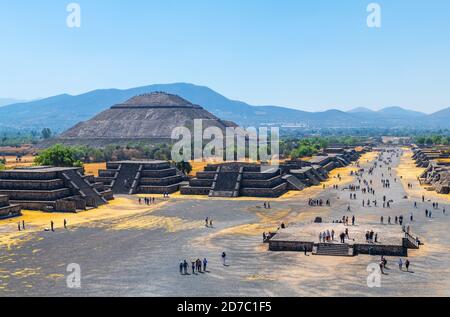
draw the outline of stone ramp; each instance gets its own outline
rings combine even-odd
[[[78,171],[74,170],[70,170],[63,173],[69,182],[70,181],[78,187],[78,190],[85,200],[86,198],[87,205],[91,207],[97,207],[107,203],[107,201],[94,187],[94,186],[89,183]]]

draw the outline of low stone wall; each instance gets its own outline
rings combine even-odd
[[[269,198],[275,198],[280,196],[284,194],[287,190],[287,183],[284,183],[279,186],[274,188],[241,188],[241,192],[240,190],[242,196]]]
[[[71,190],[66,188],[57,190],[49,191],[0,191],[0,195],[8,195],[11,200],[20,200],[51,201],[55,201],[66,197],[71,196]]]
[[[164,193],[170,194],[174,193],[178,191],[180,186],[179,184],[173,184],[175,185],[165,186],[139,186],[138,191],[139,193],[146,194],[166,194]]]
[[[64,181],[60,179],[53,180],[0,180],[0,188],[3,190],[55,190],[64,187]]]
[[[176,176],[172,176],[164,178],[141,178],[140,181],[140,186],[166,186],[173,185],[173,184],[181,182],[181,177],[177,175]]]
[[[4,207],[0,207],[0,219],[5,219],[13,217],[16,217],[21,215],[21,206],[19,205],[10,205],[12,206]]]
[[[282,252],[304,252],[306,248],[307,253],[308,252],[312,252],[313,250],[314,243],[312,242],[308,242],[286,241],[274,241],[270,240],[269,243],[269,250],[271,251]]]
[[[281,174],[278,172],[269,173],[253,172],[244,172],[243,175],[243,179],[246,180],[269,180]]]
[[[246,179],[244,178],[241,183],[242,188],[273,188],[278,186],[284,182],[284,181],[281,176],[277,176],[275,177],[270,179],[264,180]]]
[[[197,187],[206,187],[211,188],[214,180],[212,179],[191,179],[189,182],[190,186]]]
[[[1,171],[0,174],[0,178],[2,179],[21,180],[25,179],[30,180],[47,180],[58,179],[60,178],[58,174],[58,172],[45,172],[47,173],[35,172],[29,171],[25,172],[10,170],[12,171]]]
[[[78,201],[62,200],[57,200],[55,204],[55,211],[60,212],[71,212],[75,213],[77,209],[77,202]],[[84,208],[78,208],[81,210]],[[86,209],[86,206],[84,206],[85,208],[83,209]],[[82,207],[80,206],[78,206],[78,207]]]
[[[156,170],[143,170],[141,173],[141,177],[148,178],[162,178],[167,177],[174,176],[178,173],[177,172],[175,168],[168,168],[170,169]]]
[[[0,207],[4,207],[9,205],[9,199],[7,195],[3,195],[5,196],[0,196]]]
[[[202,187],[181,187],[180,192],[184,195],[209,195],[211,188],[209,187],[206,188]]]
[[[54,201],[16,201],[12,200],[11,203],[14,204],[20,204],[21,208],[25,210],[48,211],[49,212],[55,211],[54,210],[56,202]]]
[[[361,254],[381,256],[383,255],[386,256],[398,256],[405,257],[408,255],[407,248],[402,246],[387,245],[383,245],[355,244],[354,247],[355,254]]]

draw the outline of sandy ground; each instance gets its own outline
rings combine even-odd
[[[35,157],[30,155],[30,156],[23,156],[20,162],[16,162],[16,156],[5,156],[6,160],[6,168],[9,169],[13,169],[19,167],[26,167],[33,166]]]
[[[111,205],[76,215],[35,214],[26,212],[25,217],[32,228],[22,236],[15,236],[18,219],[0,223],[1,237],[7,237],[0,245],[0,296],[96,296],[341,296],[450,296],[450,243],[447,238],[449,228],[448,217],[440,210],[435,210],[432,220],[424,217],[424,208],[431,208],[431,202],[419,203],[419,209],[412,208],[416,197],[402,198],[409,195],[400,181],[394,182],[396,170],[390,172],[384,167],[376,170],[371,178],[377,196],[358,194],[358,200],[350,200],[346,185],[357,181],[345,170],[341,171],[342,180],[332,177],[323,190],[321,186],[272,202],[272,209],[264,209],[261,201],[239,200],[179,199],[173,196],[154,207],[139,205],[136,197],[120,197]],[[305,256],[301,253],[275,253],[267,251],[267,245],[261,243],[263,232],[275,230],[281,222],[289,224],[308,222],[318,215],[329,221],[355,214],[358,223],[378,225],[380,217],[403,215],[415,234],[419,235],[425,244],[420,250],[411,250],[409,256],[413,273],[401,272],[396,266],[397,258],[388,258],[388,269],[382,277],[382,288],[369,288],[367,266],[379,262],[379,257],[361,256],[346,258]],[[205,257],[209,260],[208,273],[184,276],[178,274],[178,263],[185,259],[189,261]],[[82,285],[81,289],[71,289],[66,286],[67,267],[72,262],[81,266]],[[384,194],[395,201],[390,209],[362,207],[361,199],[380,199]],[[331,199],[332,207],[309,207],[306,201],[310,198]],[[406,151],[402,158],[394,158],[392,165],[401,171],[410,159]],[[374,153],[361,160],[361,167],[370,167],[375,157]],[[56,232],[42,232],[52,218],[57,224]],[[382,177],[391,179],[391,189],[383,189],[380,181]],[[220,254],[227,251],[229,267],[221,265]],[[207,217],[214,219],[214,228],[206,228],[203,221]],[[69,217],[69,230],[62,229],[60,223],[64,217]],[[450,208],[448,201],[436,196],[442,207]],[[340,191],[329,188],[335,182],[340,184]],[[414,222],[409,221],[409,213],[414,213]],[[417,194],[426,191],[418,186]],[[350,204],[351,214],[346,211]]]
[[[99,175],[99,170],[106,170],[106,162],[102,162],[104,163],[89,163],[83,164],[84,170],[86,175],[93,175],[96,177],[100,176]]]

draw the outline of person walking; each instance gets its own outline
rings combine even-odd
[[[203,261],[203,271],[206,272],[207,272],[207,266],[208,262],[206,258],[204,258]]]
[[[179,267],[180,275],[184,275],[183,274],[184,263],[182,262],[180,262]]]
[[[407,260],[405,261],[405,265],[407,272],[409,272],[410,262],[411,261]]]
[[[64,219],[64,228],[67,229],[67,221],[68,220]]]
[[[225,252],[223,252],[221,256],[222,258],[223,266],[226,266],[226,258],[227,256]]]
[[[403,271],[403,260],[400,258],[398,262],[399,269],[402,271]]]
[[[26,221],[22,220],[22,230],[25,230],[25,222]]]
[[[54,232],[55,231],[54,228],[54,223],[55,222],[51,221],[51,231]]]
[[[187,275],[188,273],[188,264],[186,260],[184,260],[183,264],[184,274]]]

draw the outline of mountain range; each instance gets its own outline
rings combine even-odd
[[[165,92],[178,95],[191,102],[201,106],[221,119],[232,121],[242,126],[276,125],[283,127],[340,128],[450,128],[450,107],[430,115],[397,107],[390,107],[375,111],[362,107],[346,112],[334,109],[321,112],[308,112],[290,108],[270,105],[256,106],[239,101],[231,100],[207,87],[184,83],[176,83],[174,84],[160,84],[134,88],[124,90],[114,89],[95,90],[87,93],[75,96],[64,94],[29,102],[22,102],[0,107],[0,129],[16,129],[39,130],[46,127],[50,128],[54,131],[61,132],[80,122],[88,120],[97,114],[109,108],[113,105],[121,103],[137,95],[154,92]]]

